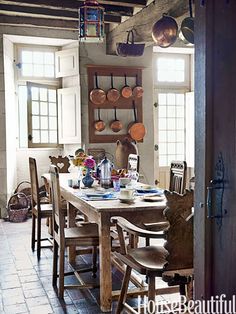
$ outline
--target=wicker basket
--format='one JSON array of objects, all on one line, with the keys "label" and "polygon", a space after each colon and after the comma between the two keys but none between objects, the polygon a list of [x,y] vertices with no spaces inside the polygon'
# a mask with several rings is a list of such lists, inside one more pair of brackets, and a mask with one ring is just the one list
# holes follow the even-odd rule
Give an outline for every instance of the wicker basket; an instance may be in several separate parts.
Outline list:
[{"label": "wicker basket", "polygon": [[32,204],[31,187],[31,183],[28,181],[21,181],[17,186],[14,192],[14,194],[18,193],[22,193],[25,194],[26,197],[28,201],[28,206],[31,206]]},{"label": "wicker basket", "polygon": [[12,195],[8,202],[7,208],[8,214],[8,218],[10,222],[22,222],[26,220],[28,216],[29,206],[28,200],[25,194],[23,193],[16,193]]}]

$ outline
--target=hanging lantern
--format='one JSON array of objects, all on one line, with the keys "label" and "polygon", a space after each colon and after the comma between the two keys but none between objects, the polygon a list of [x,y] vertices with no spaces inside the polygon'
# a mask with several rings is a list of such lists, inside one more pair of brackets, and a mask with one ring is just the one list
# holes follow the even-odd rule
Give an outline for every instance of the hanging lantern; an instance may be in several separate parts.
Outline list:
[{"label": "hanging lantern", "polygon": [[79,9],[79,40],[85,42],[99,42],[103,40],[104,34],[104,8],[100,6],[98,2],[95,0],[86,0],[83,5]]}]

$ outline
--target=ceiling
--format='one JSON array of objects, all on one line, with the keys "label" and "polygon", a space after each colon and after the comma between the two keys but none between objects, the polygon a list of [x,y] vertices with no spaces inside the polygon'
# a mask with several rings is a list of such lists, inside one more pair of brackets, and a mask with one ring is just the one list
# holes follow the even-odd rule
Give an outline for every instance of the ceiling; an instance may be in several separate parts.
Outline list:
[{"label": "ceiling", "polygon": [[[78,9],[84,2],[84,0],[79,1],[75,0],[21,0],[0,0],[0,24],[32,26],[41,27],[75,30],[78,28]],[[137,11],[145,7],[148,1],[144,0],[129,0],[125,1],[107,0],[99,0],[99,3],[105,8],[105,21],[106,25],[113,24],[119,24],[126,19],[133,16]]]},{"label": "ceiling", "polygon": [[[116,43],[126,41],[127,34],[127,30],[133,29],[135,34],[135,42],[153,43],[151,35],[152,26],[157,20],[161,18],[163,13],[167,13],[174,17],[179,24],[188,14],[188,8],[189,0],[128,0],[124,1],[116,0],[99,0],[98,2],[105,8],[105,17],[107,44],[107,54],[115,54]],[[0,25],[8,25],[32,27],[39,27],[41,28],[76,31],[78,28],[78,9],[84,2],[84,0],[0,0]]]}]

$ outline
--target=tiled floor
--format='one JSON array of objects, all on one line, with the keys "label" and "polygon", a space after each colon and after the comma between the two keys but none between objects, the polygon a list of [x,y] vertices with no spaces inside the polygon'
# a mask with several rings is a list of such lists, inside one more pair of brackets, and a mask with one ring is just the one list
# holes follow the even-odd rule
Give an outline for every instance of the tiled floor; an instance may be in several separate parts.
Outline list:
[{"label": "tiled floor", "polygon": [[[99,299],[99,289],[83,290],[74,289],[65,291],[65,295],[64,302],[59,300],[51,284],[52,264],[52,253],[51,249],[42,249],[40,262],[37,261],[36,253],[32,253],[30,246],[31,230],[31,219],[22,223],[11,223],[0,220],[0,314],[16,314],[20,313],[41,314],[47,314],[52,313],[59,314],[63,313],[72,314],[70,313],[97,314],[102,313],[98,305]],[[116,289],[120,288],[122,275],[115,269],[113,271],[113,288]],[[90,261],[90,255],[81,257],[77,257],[77,263],[80,265]],[[85,281],[92,281],[91,273],[83,274]],[[72,276],[66,278],[67,281],[74,282],[75,278]],[[47,234],[47,228],[43,222],[43,233]],[[116,304],[114,302],[112,314],[115,311]],[[94,280],[99,283],[99,277]]]}]

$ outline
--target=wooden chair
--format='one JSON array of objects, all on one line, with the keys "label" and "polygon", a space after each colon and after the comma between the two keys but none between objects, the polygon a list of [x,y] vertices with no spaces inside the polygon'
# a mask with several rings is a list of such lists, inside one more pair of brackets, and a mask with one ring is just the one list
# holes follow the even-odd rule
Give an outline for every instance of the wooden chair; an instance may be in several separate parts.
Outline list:
[{"label": "wooden chair", "polygon": [[173,161],[171,162],[170,171],[170,181],[169,190],[173,192],[174,191],[180,194],[183,194],[185,190],[186,186],[186,181],[187,165],[186,161]]},{"label": "wooden chair", "polygon": [[[32,205],[32,225],[31,246],[33,252],[35,249],[35,243],[37,243],[37,258],[40,259],[41,249],[41,241],[45,241],[49,239],[47,238],[41,238],[41,220],[44,218],[48,218],[52,216],[52,205],[50,204],[41,203],[40,200],[39,189],[38,178],[36,161],[35,159],[30,157],[29,159],[30,181],[31,185]],[[36,227],[36,220],[37,222],[37,236],[35,239]],[[50,247],[48,246],[43,246],[46,247]]]},{"label": "wooden chair", "polygon": [[128,162],[127,169],[128,171],[131,170],[139,172],[139,155],[135,154],[129,154],[128,157]]},{"label": "wooden chair", "polygon": [[[180,194],[183,194],[185,190],[186,186],[186,181],[187,165],[186,161],[173,161],[171,162],[170,171],[170,178],[169,191],[174,192],[176,192]],[[155,231],[159,231],[167,229],[169,225],[168,221],[165,221],[161,222],[148,224],[144,225],[146,226],[148,230]],[[146,244],[147,246],[149,245],[149,241],[148,239]]]},{"label": "wooden chair", "polygon": [[66,173],[70,172],[68,170],[70,166],[69,158],[65,156],[66,157],[62,157],[60,154],[59,156],[55,157],[57,156],[49,156],[49,158],[51,162],[51,164],[57,166],[59,170],[60,173]]},{"label": "wooden chair", "polygon": [[[192,215],[193,197],[193,191],[187,191],[183,196],[174,192],[165,191],[165,195],[167,199],[167,207],[164,212],[164,214],[168,220],[170,225],[168,230],[164,234],[166,241],[164,246],[132,247],[128,250],[124,240],[124,230],[130,233],[133,237],[137,236],[147,238],[159,238],[164,236],[160,233],[146,230],[138,227],[132,224],[122,217],[116,217],[112,218],[112,222],[116,223],[120,241],[121,251],[113,253],[127,266],[126,271],[123,281],[120,295],[117,307],[116,314],[121,313],[123,309],[127,309],[133,313],[138,313],[126,303],[126,298],[132,268],[143,275],[146,275],[148,279],[148,299],[155,301],[155,277],[161,277],[172,285],[179,285],[181,294],[185,294],[186,286],[190,285],[193,272],[193,224],[192,219],[187,219]],[[150,313],[156,313],[153,308]]]},{"label": "wooden chair", "polygon": [[[63,298],[64,294],[64,289],[75,288],[92,288],[96,286],[89,284],[84,284],[79,275],[79,272],[92,271],[93,277],[96,277],[97,265],[97,246],[99,245],[98,228],[97,224],[93,223],[82,223],[75,227],[65,228],[65,219],[62,213],[60,188],[59,181],[59,171],[56,166],[52,165],[50,168],[51,180],[51,192],[53,204],[53,275],[52,283],[55,288],[57,285],[57,277],[59,277],[58,294],[59,298]],[[83,247],[91,246],[93,249],[93,262],[92,267],[76,271],[71,272],[64,274],[65,253],[65,248],[71,246],[85,246]],[[70,275],[74,274],[81,283],[82,284],[76,285],[65,285],[64,280],[64,275]],[[58,253],[59,255],[59,275],[58,272]]]}]

